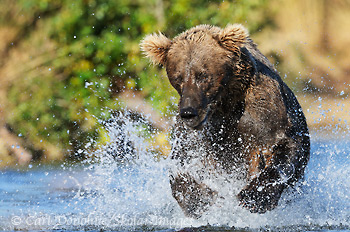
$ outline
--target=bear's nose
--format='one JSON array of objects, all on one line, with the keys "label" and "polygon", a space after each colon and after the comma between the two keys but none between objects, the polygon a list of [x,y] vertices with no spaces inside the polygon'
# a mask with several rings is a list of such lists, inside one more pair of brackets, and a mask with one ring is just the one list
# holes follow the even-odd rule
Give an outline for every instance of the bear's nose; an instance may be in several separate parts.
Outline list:
[{"label": "bear's nose", "polygon": [[186,107],[188,108],[184,108],[180,110],[180,116],[185,119],[192,119],[198,116],[198,114],[197,110],[192,107]]}]

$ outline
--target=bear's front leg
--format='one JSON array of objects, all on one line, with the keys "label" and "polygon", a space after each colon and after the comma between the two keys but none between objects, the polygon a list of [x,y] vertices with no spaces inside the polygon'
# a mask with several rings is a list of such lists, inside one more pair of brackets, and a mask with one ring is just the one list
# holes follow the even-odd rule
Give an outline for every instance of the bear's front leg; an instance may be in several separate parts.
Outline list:
[{"label": "bear's front leg", "polygon": [[199,218],[202,214],[205,211],[215,202],[218,194],[215,190],[210,189],[206,184],[200,183],[196,180],[189,174],[185,173],[181,173],[179,174],[170,176],[170,181],[172,192],[173,197],[175,198],[187,217]]},{"label": "bear's front leg", "polygon": [[260,175],[252,180],[237,196],[240,201],[240,204],[244,207],[248,209],[253,213],[264,213],[273,209],[276,207],[283,191],[287,186],[285,181],[283,181],[277,168],[273,167],[268,167],[262,171]]}]

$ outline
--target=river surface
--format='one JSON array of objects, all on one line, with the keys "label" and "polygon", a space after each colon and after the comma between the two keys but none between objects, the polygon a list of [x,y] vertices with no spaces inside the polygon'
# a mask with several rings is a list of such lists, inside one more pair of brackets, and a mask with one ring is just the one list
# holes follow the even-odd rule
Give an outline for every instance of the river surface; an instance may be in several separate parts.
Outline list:
[{"label": "river surface", "polygon": [[214,207],[199,220],[186,218],[171,195],[167,171],[167,160],[155,160],[146,150],[142,150],[143,144],[139,141],[142,155],[129,162],[121,163],[110,157],[77,166],[71,166],[63,165],[58,167],[42,166],[30,166],[25,170],[17,170],[11,169],[0,171],[0,230],[50,231],[54,230],[77,231],[88,230],[139,231],[300,231],[350,231],[350,140],[343,136],[341,139],[325,138],[318,138],[315,133],[312,137],[311,158],[306,171],[305,179],[296,190],[284,193],[277,209],[262,215],[252,214],[238,206],[236,202],[226,202],[220,207]]}]

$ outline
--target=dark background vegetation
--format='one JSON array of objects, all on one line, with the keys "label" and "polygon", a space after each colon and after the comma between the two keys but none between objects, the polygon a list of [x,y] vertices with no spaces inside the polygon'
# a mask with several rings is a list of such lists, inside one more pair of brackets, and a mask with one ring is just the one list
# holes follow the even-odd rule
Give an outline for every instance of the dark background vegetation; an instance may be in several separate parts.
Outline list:
[{"label": "dark background vegetation", "polygon": [[[169,84],[163,69],[151,66],[140,52],[139,43],[146,34],[160,31],[169,37],[173,37],[184,30],[199,24],[212,24],[224,27],[229,23],[241,23],[249,29],[251,36],[265,55],[275,64],[281,75],[297,94],[308,118],[311,128],[326,128],[341,123],[340,128],[347,130],[348,126],[345,120],[349,117],[348,104],[350,61],[350,35],[347,30],[350,26],[350,1],[334,0],[285,1],[265,0],[208,1],[203,0],[66,0],[0,0],[0,167],[16,164],[26,164],[31,161],[46,162],[81,159],[81,150],[88,141],[95,141],[95,145],[107,141],[105,129],[97,120],[109,118],[111,111],[120,111],[125,107],[153,114],[158,132],[166,134],[169,127],[156,121],[167,121],[173,115],[176,108],[177,95]],[[161,135],[161,139],[155,137],[155,142],[163,145],[168,142]]]}]

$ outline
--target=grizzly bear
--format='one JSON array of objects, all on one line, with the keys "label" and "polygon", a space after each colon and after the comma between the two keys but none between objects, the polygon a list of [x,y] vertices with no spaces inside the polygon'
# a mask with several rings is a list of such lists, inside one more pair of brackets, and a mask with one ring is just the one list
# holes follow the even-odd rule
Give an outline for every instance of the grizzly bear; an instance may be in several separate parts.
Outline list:
[{"label": "grizzly bear", "polygon": [[215,26],[199,25],[182,33],[171,40],[160,33],[146,36],[141,43],[141,48],[147,57],[155,64],[159,64],[165,67],[170,82],[180,96],[179,107],[173,134],[174,138],[170,157],[175,165],[170,171],[170,183],[173,196],[187,216],[198,218],[222,196],[220,186],[215,185],[215,180],[223,176],[226,183],[244,182],[235,195],[240,205],[254,213],[264,213],[275,208],[284,190],[295,185],[303,176],[310,154],[310,141],[306,119],[295,96],[279,75],[267,58],[258,50],[257,46],[250,38],[246,29],[241,24],[232,24],[223,29]]}]

